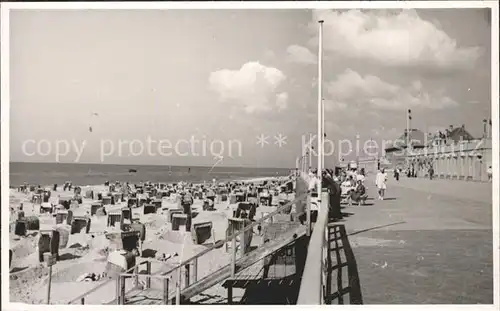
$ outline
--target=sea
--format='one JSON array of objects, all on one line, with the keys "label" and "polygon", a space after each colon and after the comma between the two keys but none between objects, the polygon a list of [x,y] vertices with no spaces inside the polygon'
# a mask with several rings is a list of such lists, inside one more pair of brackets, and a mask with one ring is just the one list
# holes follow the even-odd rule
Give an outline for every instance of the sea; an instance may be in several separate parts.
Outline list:
[{"label": "sea", "polygon": [[214,178],[218,181],[224,181],[264,177],[287,176],[290,172],[291,168],[260,168],[238,167],[223,167],[179,166],[133,165],[92,164],[54,163],[30,163],[10,162],[10,187],[16,187],[24,183],[45,186],[56,184],[60,185],[67,181],[71,181],[75,185],[85,186],[102,184],[106,181],[118,181],[136,183],[148,181],[153,182],[176,182],[183,181],[196,183],[211,182]]}]

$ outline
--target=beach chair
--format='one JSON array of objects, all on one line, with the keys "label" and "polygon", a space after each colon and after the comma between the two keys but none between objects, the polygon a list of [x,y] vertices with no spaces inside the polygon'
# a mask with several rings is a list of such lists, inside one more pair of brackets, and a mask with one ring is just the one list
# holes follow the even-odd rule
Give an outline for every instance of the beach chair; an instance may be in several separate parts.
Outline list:
[{"label": "beach chair", "polygon": [[173,217],[173,215],[177,214],[181,214],[183,213],[183,209],[181,208],[169,208],[167,212],[167,221],[171,223],[172,223]]},{"label": "beach chair", "polygon": [[144,215],[149,214],[155,214],[157,211],[157,207],[155,205],[151,204],[145,204],[143,208],[143,213]]},{"label": "beach chair", "polygon": [[112,198],[109,196],[103,196],[102,199],[102,204],[105,205],[111,205],[112,203]]},{"label": "beach chair", "polygon": [[202,244],[206,241],[211,237],[214,239],[214,245],[215,243],[215,236],[213,230],[213,225],[212,221],[207,221],[209,222],[194,223],[191,229],[191,234],[194,244]]},{"label": "beach chair", "polygon": [[188,215],[181,213],[176,213],[172,215],[172,230],[175,231],[179,231],[180,226],[185,226],[187,222]]},{"label": "beach chair", "polygon": [[67,220],[68,216],[68,211],[66,210],[58,210],[56,213],[56,224],[61,224]]},{"label": "beach chair", "polygon": [[90,215],[92,216],[96,214],[98,209],[102,208],[102,203],[98,202],[93,202],[95,203],[91,203]]},{"label": "beach chair", "polygon": [[77,234],[81,232],[81,230],[85,228],[85,232],[87,235],[90,231],[91,220],[88,218],[84,216],[73,216],[73,218],[71,222],[71,230],[70,234]]},{"label": "beach chair", "polygon": [[108,213],[108,217],[107,226],[110,227],[114,227],[117,221],[118,222],[120,223],[120,227],[123,222],[122,218],[122,214],[121,211],[114,211]]},{"label": "beach chair", "polygon": [[53,206],[52,204],[48,202],[45,202],[40,205],[40,214],[48,213],[52,213],[53,211]]},{"label": "beach chair", "polygon": [[[249,219],[235,218],[228,218],[228,227],[226,231],[226,240],[232,235],[237,232],[241,230],[251,224],[251,222]],[[236,241],[239,242],[239,250],[244,254],[249,251],[253,236],[253,229],[248,229],[244,234],[240,234],[236,237]],[[225,247],[227,253],[229,249],[229,244],[233,242],[227,240]],[[242,240],[242,235],[244,236]]]}]

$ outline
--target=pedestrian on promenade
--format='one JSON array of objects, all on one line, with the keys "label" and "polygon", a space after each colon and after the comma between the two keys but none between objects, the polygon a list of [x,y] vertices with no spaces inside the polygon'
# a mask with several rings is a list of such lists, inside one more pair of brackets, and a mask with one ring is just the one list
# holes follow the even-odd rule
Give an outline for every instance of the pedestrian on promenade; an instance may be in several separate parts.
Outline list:
[{"label": "pedestrian on promenade", "polygon": [[394,171],[394,178],[397,180],[395,181],[399,181],[400,171],[399,173],[399,168],[395,168]]},{"label": "pedestrian on promenade", "polygon": [[428,172],[430,180],[434,179],[433,178],[434,172],[434,168],[433,170],[432,164],[429,168]]},{"label": "pedestrian on promenade", "polygon": [[378,188],[378,192],[379,196],[378,199],[380,200],[384,200],[385,193],[386,187],[387,189],[386,183],[387,179],[387,175],[385,172],[384,168],[382,168],[377,174],[375,184],[376,182],[376,187]]},{"label": "pedestrian on promenade", "polygon": [[328,213],[330,221],[334,221],[339,220],[343,218],[341,210],[341,190],[340,186],[333,178],[333,172],[328,170],[324,170],[322,175],[323,179],[323,183],[322,187],[328,188],[329,192],[329,209]]},{"label": "pedestrian on promenade", "polygon": [[488,181],[491,182],[492,180],[492,166],[489,166],[487,170]]}]

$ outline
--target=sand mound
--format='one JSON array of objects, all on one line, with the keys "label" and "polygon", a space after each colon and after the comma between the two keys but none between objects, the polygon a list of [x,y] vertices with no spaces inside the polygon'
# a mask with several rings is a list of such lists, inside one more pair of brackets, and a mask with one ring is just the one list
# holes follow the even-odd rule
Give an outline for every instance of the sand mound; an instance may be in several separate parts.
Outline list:
[{"label": "sand mound", "polygon": [[161,229],[167,226],[167,216],[161,215],[154,215],[149,217],[145,216],[141,217],[141,222],[145,224],[147,232],[160,230]]},{"label": "sand mound", "polygon": [[159,239],[165,240],[171,242],[171,243],[180,244],[186,243],[186,242],[191,240],[191,234],[186,232],[178,231],[167,231],[159,235]]},{"label": "sand mound", "polygon": [[37,246],[38,238],[35,236],[29,236],[16,241],[11,241],[10,245],[13,252],[12,266],[15,266],[17,261],[24,259],[37,251]]}]

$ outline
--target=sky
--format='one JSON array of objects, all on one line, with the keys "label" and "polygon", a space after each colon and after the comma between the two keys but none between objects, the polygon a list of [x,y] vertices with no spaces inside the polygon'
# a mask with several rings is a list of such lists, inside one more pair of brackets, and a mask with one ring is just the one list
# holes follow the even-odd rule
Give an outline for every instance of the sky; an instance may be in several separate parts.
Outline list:
[{"label": "sky", "polygon": [[[200,165],[275,167],[293,167],[309,134],[317,132],[318,68],[318,20],[323,20],[323,89],[326,135],[335,145],[334,152],[328,144],[327,166],[339,159],[339,141],[349,139],[353,143],[374,139],[382,150],[382,141],[396,139],[406,129],[406,109],[412,109],[412,127],[433,132],[451,125],[464,126],[474,136],[482,136],[482,120],[491,116],[491,25],[488,9],[427,9],[421,10],[123,10],[59,11],[12,10],[10,15],[10,162],[67,162],[121,164]],[[365,157],[366,153],[353,151],[346,158]]]}]

